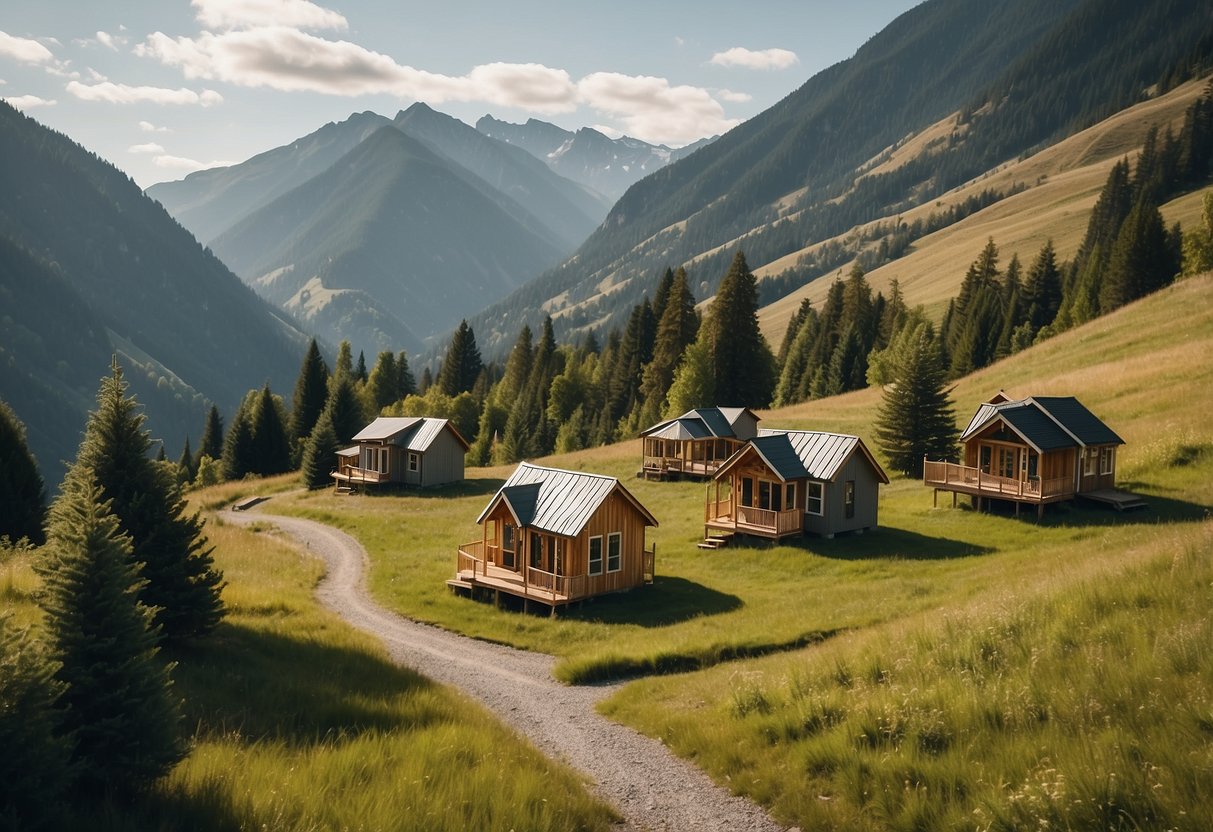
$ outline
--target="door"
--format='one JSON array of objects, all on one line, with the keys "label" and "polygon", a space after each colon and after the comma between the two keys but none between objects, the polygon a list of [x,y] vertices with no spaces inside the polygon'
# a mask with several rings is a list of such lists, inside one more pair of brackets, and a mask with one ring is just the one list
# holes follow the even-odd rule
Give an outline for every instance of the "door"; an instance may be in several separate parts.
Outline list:
[{"label": "door", "polygon": [[1018,460],[1019,456],[1019,448],[998,446],[995,451],[996,468],[994,472],[999,476],[1009,479],[1016,479],[1019,468]]}]

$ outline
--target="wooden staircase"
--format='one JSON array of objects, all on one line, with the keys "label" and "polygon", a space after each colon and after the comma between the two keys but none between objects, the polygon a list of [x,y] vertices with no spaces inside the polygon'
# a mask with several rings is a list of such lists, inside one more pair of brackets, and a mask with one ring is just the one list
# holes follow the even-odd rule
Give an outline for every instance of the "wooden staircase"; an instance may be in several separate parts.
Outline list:
[{"label": "wooden staircase", "polygon": [[704,540],[697,544],[697,548],[708,550],[716,550],[728,546],[732,539],[733,532],[713,531],[706,533]]}]

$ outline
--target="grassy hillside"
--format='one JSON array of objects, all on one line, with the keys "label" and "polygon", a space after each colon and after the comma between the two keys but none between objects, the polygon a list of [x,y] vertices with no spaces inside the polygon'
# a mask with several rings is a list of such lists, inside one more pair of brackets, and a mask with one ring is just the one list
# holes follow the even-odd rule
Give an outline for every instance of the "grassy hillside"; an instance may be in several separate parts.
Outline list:
[{"label": "grassy hillside", "polygon": [[[588,794],[580,776],[542,756],[465,697],[389,662],[380,643],[321,609],[312,595],[323,565],[268,535],[224,525],[219,517],[206,528],[228,582],[223,596],[231,612],[213,635],[176,656],[175,686],[185,700],[185,727],[194,732],[191,753],[160,785],[133,805],[72,805],[67,827],[104,830],[391,829],[398,830],[533,829],[539,830],[606,829],[615,818],[611,810]],[[39,584],[30,567],[31,555],[0,552],[0,606],[15,610],[20,624],[36,624],[39,616],[32,598]],[[213,506],[228,501],[233,491],[230,486],[200,496]]]},{"label": "grassy hillside", "polygon": [[[1213,312],[1204,301],[1213,285],[1213,276],[1185,282],[1108,317],[1068,333],[963,380],[955,390],[960,423],[999,386],[1015,393],[1076,394],[1129,441],[1118,470],[1128,485],[1150,496],[1148,512],[1121,517],[1094,508],[1066,507],[1051,511],[1040,526],[998,515],[931,509],[930,491],[902,479],[883,491],[878,534],[832,540],[809,539],[794,545],[703,553],[693,545],[702,535],[704,484],[638,482],[639,447],[635,441],[551,459],[552,464],[618,475],[662,523],[648,534],[657,544],[657,581],[651,588],[598,600],[553,619],[521,615],[451,595],[442,582],[453,574],[456,546],[480,536],[474,519],[509,469],[472,469],[465,484],[423,494],[336,496],[327,492],[276,500],[275,511],[301,514],[343,527],[363,541],[373,557],[371,588],[381,601],[409,616],[483,638],[551,652],[563,658],[556,671],[568,680],[583,681],[611,675],[696,668],[736,657],[786,649],[929,610],[968,603],[988,592],[991,584],[1046,585],[1080,569],[1102,565],[1109,533],[1135,535],[1161,522],[1192,522],[1212,506],[1213,436],[1204,419],[1213,401]],[[766,425],[847,430],[869,438],[878,391],[869,390],[766,414]],[[811,606],[788,602],[813,597]]]},{"label": "grassy hillside", "polygon": [[[874,291],[888,291],[889,282],[896,277],[910,305],[924,304],[937,319],[958,290],[968,264],[972,262],[990,237],[996,240],[1004,265],[1016,252],[1026,266],[1048,239],[1052,239],[1060,260],[1074,256],[1086,230],[1089,215],[1112,165],[1123,157],[1135,157],[1151,127],[1180,129],[1186,109],[1207,89],[1208,78],[1185,83],[1166,94],[1129,108],[1026,159],[1011,161],[931,202],[898,215],[906,224],[956,205],[988,188],[1008,192],[1019,183],[1028,188],[915,242],[907,255],[867,273]],[[777,349],[790,319],[805,297],[820,309],[832,279],[824,276],[760,310],[760,325],[769,342]],[[1162,208],[1167,224],[1178,221],[1188,228],[1200,218],[1199,198],[1189,196]],[[776,275],[793,265],[798,257],[819,249],[820,244],[786,256],[754,271],[759,278]],[[894,216],[860,226],[837,239],[842,241]],[[928,128],[927,135],[939,132],[937,128]],[[921,147],[911,140],[908,147]]]}]

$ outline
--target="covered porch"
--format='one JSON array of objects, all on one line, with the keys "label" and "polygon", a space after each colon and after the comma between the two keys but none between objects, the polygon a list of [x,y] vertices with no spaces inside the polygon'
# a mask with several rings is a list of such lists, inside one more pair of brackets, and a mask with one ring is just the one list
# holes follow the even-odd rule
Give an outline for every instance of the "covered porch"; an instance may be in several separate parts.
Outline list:
[{"label": "covered porch", "polygon": [[736,477],[729,481],[715,481],[709,484],[705,500],[705,537],[709,537],[711,530],[745,534],[776,540],[789,536],[800,535],[804,529],[804,509],[797,504],[796,483],[787,483],[747,477]]},{"label": "covered porch", "polygon": [[1042,513],[1044,504],[1070,499],[1075,495],[1073,475],[1044,478],[1026,473],[1021,477],[990,473],[979,466],[971,466],[942,461],[924,460],[924,485],[934,488],[934,503],[937,507],[939,490],[952,492],[954,505],[958,494],[967,494],[978,499],[987,498],[1008,500],[1020,504],[1038,505],[1038,514]]},{"label": "covered porch", "polygon": [[661,479],[674,475],[705,477],[713,475],[719,468],[744,442],[727,438],[670,438],[656,435],[643,437],[642,475]]}]

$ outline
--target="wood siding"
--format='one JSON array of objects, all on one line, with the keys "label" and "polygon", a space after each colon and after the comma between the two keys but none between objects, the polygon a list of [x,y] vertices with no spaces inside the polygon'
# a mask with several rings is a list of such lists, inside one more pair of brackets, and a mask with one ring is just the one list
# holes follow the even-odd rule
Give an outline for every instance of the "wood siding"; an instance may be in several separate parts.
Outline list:
[{"label": "wood siding", "polygon": [[[853,452],[836,476],[834,481],[825,483],[823,492],[824,500],[822,516],[805,514],[805,530],[824,536],[862,529],[876,528],[878,520],[878,502],[880,481],[875,471],[861,452]],[[847,519],[844,495],[845,484],[848,480],[855,483],[854,506],[854,516]]]},{"label": "wood siding", "polygon": [[[433,486],[464,480],[464,466],[465,452],[463,447],[449,430],[443,428],[430,444],[427,450],[421,455],[419,484],[423,486]],[[403,455],[403,460],[407,465],[407,451]]]},{"label": "wood siding", "polygon": [[[646,525],[643,518],[631,503],[617,493],[612,493],[606,498],[578,537],[573,548],[569,566],[570,574],[588,574],[589,539],[600,534],[603,538],[603,574],[588,577],[588,594],[592,595],[635,587],[644,584],[643,565],[643,554]],[[621,568],[619,572],[607,573],[607,534],[622,531],[621,552]]]}]

